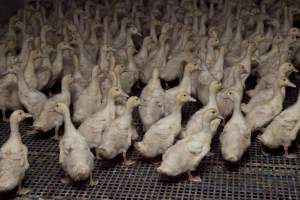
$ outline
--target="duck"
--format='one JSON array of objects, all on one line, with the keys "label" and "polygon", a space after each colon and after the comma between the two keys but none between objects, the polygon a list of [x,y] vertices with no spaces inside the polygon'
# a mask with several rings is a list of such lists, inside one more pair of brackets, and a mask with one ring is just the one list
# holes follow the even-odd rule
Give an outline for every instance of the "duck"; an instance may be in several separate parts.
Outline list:
[{"label": "duck", "polygon": [[152,73],[152,77],[149,81],[147,85],[144,87],[140,96],[141,104],[139,107],[139,114],[143,124],[143,130],[146,131],[156,122],[162,117],[164,116],[164,90],[161,85],[161,83],[159,77],[159,69],[155,68]]},{"label": "duck", "polygon": [[[181,133],[180,137],[183,138],[189,135],[197,134],[197,133],[201,131],[203,127],[202,126],[203,116],[206,111],[207,110],[211,108],[216,109],[219,113],[216,97],[218,92],[222,89],[222,85],[221,83],[217,81],[213,81],[210,85],[209,90],[209,99],[208,104],[196,112],[192,115],[184,129]],[[211,125],[211,129],[213,133],[216,133],[218,127],[220,123],[220,119],[216,119],[212,121]]]},{"label": "duck", "polygon": [[93,68],[92,74],[92,78],[89,84],[81,93],[77,100],[77,101],[74,102],[73,107],[73,118],[72,118],[75,123],[82,123],[85,119],[91,115],[100,107],[102,100],[102,96],[99,81],[100,72],[100,67],[101,66],[97,65]]},{"label": "duck", "polygon": [[63,54],[64,50],[70,49],[68,50],[73,50],[73,49],[67,42],[61,41],[63,42],[58,43],[56,49],[56,55],[55,59],[52,64],[52,70],[51,77],[47,85],[48,88],[51,88],[61,76],[62,74],[64,64],[63,61]]},{"label": "duck", "polygon": [[190,135],[179,141],[174,145],[168,148],[165,152],[162,157],[162,161],[160,165],[157,170],[161,174],[169,176],[176,176],[185,172],[189,173],[188,174],[189,181],[194,182],[202,182],[200,176],[193,176],[190,172],[195,170],[201,161],[210,151],[211,145],[211,141],[214,135],[211,130],[211,122],[217,118],[218,114],[217,110],[213,108],[209,108],[204,112],[202,124],[203,129],[197,134]]},{"label": "duck", "polygon": [[[280,77],[283,76],[289,77],[289,75],[293,72],[297,73],[298,71],[293,64],[289,62],[286,62],[281,65],[280,64],[279,70],[274,73],[271,73],[264,76],[260,78],[257,84],[253,90],[250,90],[246,91],[246,93],[249,97],[253,97],[255,96],[263,90],[266,89],[270,88],[271,85],[272,87],[272,83],[276,80],[276,76]],[[268,96],[267,94],[266,96]],[[265,96],[265,93],[264,94]]]},{"label": "duck", "polygon": [[27,62],[25,66],[24,67],[24,76],[25,80],[30,87],[37,89],[38,87],[38,80],[35,71],[35,67],[34,62],[37,58],[41,58],[42,56],[41,52],[36,50],[32,50],[34,51],[31,51],[27,60]]},{"label": "duck", "polygon": [[233,89],[243,95],[244,89],[243,81],[242,78],[243,74],[248,73],[248,72],[245,66],[241,65],[235,65],[237,66],[233,66],[234,75],[233,76],[233,81],[232,85],[228,86],[221,91],[217,96],[217,101],[219,110],[222,116],[226,117],[230,115],[232,113],[233,109],[233,102],[225,97],[227,95],[225,95],[228,89]]},{"label": "duck", "polygon": [[[250,100],[247,104],[242,104],[242,111],[248,112],[246,111],[250,110],[259,102],[267,100],[271,98],[273,94],[272,85],[273,82],[276,81],[276,77],[287,77],[293,72],[298,72],[298,70],[290,63],[286,62],[281,65],[277,74],[269,74],[263,77],[262,77],[253,91],[249,91],[252,96]],[[283,87],[282,92],[282,94],[285,95],[285,90]]]},{"label": "duck", "polygon": [[292,87],[297,87],[285,77],[278,77],[275,82],[274,80],[273,87],[273,93],[272,98],[263,102],[260,102],[255,106],[248,112],[246,112],[246,120],[250,126],[252,132],[262,128],[270,122],[274,117],[280,113],[283,107],[283,101],[285,97],[286,96],[282,94],[282,88],[287,86]]},{"label": "duck", "polygon": [[246,150],[247,150],[251,143],[251,129],[249,125],[241,111],[241,104],[242,96],[240,92],[233,89],[229,89],[226,94],[226,98],[230,99],[234,105],[233,113],[231,117],[225,126],[220,136],[221,151],[224,159],[229,162],[236,162],[240,160]]},{"label": "duck", "polygon": [[50,112],[55,112],[63,116],[64,122],[64,133],[59,143],[59,164],[61,165],[67,176],[67,178],[61,181],[66,184],[69,180],[70,177],[72,181],[78,182],[87,180],[89,177],[90,181],[88,185],[93,186],[96,184],[93,180],[92,174],[94,167],[94,156],[90,150],[88,144],[85,139],[74,126],[71,120],[69,109],[68,105],[61,103],[56,103]]},{"label": "duck", "polygon": [[20,122],[27,118],[32,117],[32,115],[26,113],[22,110],[15,110],[11,115],[9,120],[10,122],[10,136],[6,142],[2,146],[0,149],[0,193],[7,192],[12,190],[18,186],[17,195],[24,195],[28,194],[31,190],[27,188],[22,187],[22,181],[25,176],[26,171],[29,169],[28,154],[28,149],[26,145],[22,141],[21,134],[19,131],[19,126]]},{"label": "duck", "polygon": [[121,90],[121,89],[117,87],[113,87],[109,89],[109,91],[106,103],[103,107],[98,109],[94,114],[85,119],[79,127],[78,130],[86,140],[87,141],[90,148],[96,148],[96,155],[97,159],[101,159],[99,152],[96,147],[101,143],[103,132],[105,128],[110,126],[111,122],[116,119],[116,99],[121,96],[128,97],[128,95]]},{"label": "duck", "polygon": [[131,126],[132,120],[132,112],[134,108],[140,105],[140,100],[137,96],[132,96],[127,100],[126,105],[126,111],[122,113],[122,115],[117,117],[114,121],[111,122],[110,126],[106,127],[103,133],[102,140],[101,144],[97,148],[102,158],[108,159],[112,159],[118,155],[118,154],[122,154],[124,161],[124,165],[131,165],[135,163],[135,162],[127,159],[126,153],[128,149],[131,145],[131,141],[136,137],[136,130]]},{"label": "duck", "polygon": [[179,85],[175,87],[169,89],[165,91],[164,104],[164,113],[165,115],[169,115],[174,109],[176,104],[176,95],[180,93],[181,92],[187,92],[190,96],[192,88],[191,83],[191,76],[194,71],[199,70],[200,70],[200,66],[198,63],[192,62],[186,64],[184,70],[184,74],[182,79]]},{"label": "duck", "polygon": [[71,96],[72,102],[76,102],[80,95],[83,90],[88,86],[89,82],[83,76],[80,70],[79,62],[79,58],[78,57],[76,54],[73,54],[73,58],[74,68],[72,75],[74,80],[73,81],[70,88],[71,94]]},{"label": "duck", "polygon": [[45,132],[49,131],[54,128],[55,128],[55,134],[53,138],[53,139],[58,140],[59,140],[59,128],[63,123],[63,117],[59,114],[55,112],[51,112],[51,111],[55,105],[55,104],[59,102],[64,103],[69,106],[71,103],[71,101],[70,86],[73,80],[72,74],[71,76],[70,74],[65,76],[62,80],[61,87],[61,92],[47,99],[38,117],[34,122],[32,126],[34,130],[39,131]]},{"label": "duck", "polygon": [[25,80],[24,75],[23,69],[17,65],[13,65],[9,70],[10,73],[15,73],[17,77],[18,89],[18,97],[21,103],[32,116],[33,120],[36,120],[40,113],[44,105],[47,100],[48,99],[46,95],[38,90],[29,86]]},{"label": "duck", "polygon": [[134,54],[136,51],[134,46],[128,46],[127,49],[127,64],[124,71],[120,75],[120,83],[122,87],[122,88],[126,93],[130,93],[133,86],[138,80],[139,78],[139,73],[134,58]]},{"label": "duck", "polygon": [[161,34],[159,38],[159,46],[156,51],[154,51],[153,55],[149,56],[148,60],[145,65],[143,70],[141,71],[140,76],[141,81],[146,84],[149,80],[151,78],[152,72],[154,68],[159,68],[163,67],[166,63],[167,59],[167,56],[169,49],[168,45],[166,43],[168,39],[168,35],[166,34]]},{"label": "duck", "polygon": [[181,128],[181,121],[182,117],[181,113],[181,109],[184,103],[191,101],[192,102],[197,101],[186,92],[180,92],[176,97],[176,104],[175,108],[171,114],[159,120],[153,124],[145,134],[141,142],[136,142],[134,145],[136,149],[143,157],[148,158],[153,158],[164,153],[174,142],[176,137],[180,134]]},{"label": "duck", "polygon": [[297,102],[283,111],[273,119],[271,123],[265,128],[262,134],[257,136],[258,140],[261,144],[266,146],[269,148],[274,149],[279,147],[282,146],[284,147],[284,157],[289,159],[293,159],[298,157],[294,154],[289,153],[288,149],[289,147],[296,138],[299,130],[300,128],[300,116],[298,111],[300,107],[300,95],[298,95],[298,97]]}]

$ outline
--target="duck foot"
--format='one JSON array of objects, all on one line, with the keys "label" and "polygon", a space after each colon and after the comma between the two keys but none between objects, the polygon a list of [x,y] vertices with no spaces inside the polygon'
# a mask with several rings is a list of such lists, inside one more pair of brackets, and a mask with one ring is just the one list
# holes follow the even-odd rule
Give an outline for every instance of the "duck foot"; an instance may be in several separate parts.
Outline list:
[{"label": "duck foot", "polygon": [[132,165],[136,163],[136,161],[130,160],[127,159],[126,152],[125,152],[121,155],[123,155],[123,161],[124,159],[123,164],[127,166],[128,166]]},{"label": "duck foot", "polygon": [[28,135],[34,135],[38,133],[38,131],[36,130],[29,130],[25,133]]},{"label": "duck foot", "polygon": [[130,166],[135,164],[137,162],[133,160],[127,160],[122,163],[126,166]]},{"label": "duck foot", "polygon": [[98,183],[98,181],[94,181],[93,178],[92,173],[90,176],[89,186],[93,187],[97,185]]},{"label": "duck foot", "polygon": [[289,154],[288,151],[288,146],[284,146],[284,157],[288,159],[293,159],[297,158],[297,155],[295,154]]},{"label": "duck foot", "polygon": [[297,157],[297,155],[295,154],[284,154],[284,157],[288,159],[296,159]]},{"label": "duck foot", "polygon": [[59,136],[55,135],[52,137],[51,138],[52,140],[59,141],[60,140]]},{"label": "duck foot", "polygon": [[206,156],[209,157],[211,157],[215,155],[216,154],[212,152],[208,152]]},{"label": "duck foot", "polygon": [[70,178],[66,177],[65,177],[60,180],[62,184],[63,183],[64,185],[68,185],[72,183],[70,182],[72,182]]},{"label": "duck foot", "polygon": [[30,191],[31,193],[31,189],[29,188],[22,188],[21,184],[19,184],[18,188],[17,195],[22,196],[23,196],[29,193]]},{"label": "duck foot", "polygon": [[188,177],[189,181],[193,182],[198,183],[202,182],[202,180],[200,176],[193,176],[189,170],[188,175]]}]

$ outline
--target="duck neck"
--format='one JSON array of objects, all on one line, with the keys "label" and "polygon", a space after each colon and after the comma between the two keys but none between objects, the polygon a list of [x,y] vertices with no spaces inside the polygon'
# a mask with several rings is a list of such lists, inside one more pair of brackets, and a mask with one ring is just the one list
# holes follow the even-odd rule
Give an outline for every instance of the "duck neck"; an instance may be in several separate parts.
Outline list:
[{"label": "duck neck", "polygon": [[93,44],[98,44],[97,34],[96,29],[97,31],[97,27],[93,26],[91,27],[91,31],[90,42]]},{"label": "duck neck", "polygon": [[234,107],[233,110],[233,114],[232,118],[236,118],[239,117],[237,118],[243,117],[240,106],[241,102],[241,99],[239,98],[235,98],[237,99],[234,99],[233,103]]},{"label": "duck neck", "polygon": [[192,73],[189,69],[185,69],[183,78],[180,83],[180,87],[186,91],[189,92],[191,92],[191,73]]},{"label": "duck neck", "polygon": [[205,116],[202,122],[202,128],[203,132],[211,133],[211,120],[205,119]]},{"label": "duck neck", "polygon": [[208,107],[216,107],[217,103],[216,98],[217,93],[216,89],[212,88],[210,88],[209,94]]},{"label": "duck neck", "polygon": [[[63,116],[64,120],[64,124],[65,134],[70,134],[74,133],[75,132],[71,130],[76,130],[71,120],[70,114],[69,110],[65,110],[67,111],[64,111]],[[65,135],[67,136],[69,135]]]},{"label": "duck neck", "polygon": [[63,94],[64,93],[69,94],[69,83],[65,82],[62,82],[61,90]]},{"label": "duck neck", "polygon": [[289,19],[289,15],[288,8],[286,5],[284,8],[284,15],[283,28],[284,34],[287,34],[289,29],[291,28],[291,24]]},{"label": "duck neck", "polygon": [[199,18],[197,14],[194,14],[193,17],[193,27],[192,25],[193,29],[193,31],[196,35],[198,33],[199,29]]},{"label": "duck neck", "polygon": [[19,130],[19,124],[18,122],[14,122],[10,121],[10,130],[11,130],[9,139],[12,140],[21,142],[21,136]]},{"label": "duck neck", "polygon": [[241,21],[239,18],[238,23],[235,36],[234,39],[235,42],[239,42],[239,44],[242,40],[241,28],[242,24],[242,19]]},{"label": "duck neck", "polygon": [[205,13],[204,15],[202,15],[200,23],[200,35],[204,35],[202,36],[206,35],[207,29],[206,25],[207,17]]},{"label": "duck neck", "polygon": [[156,42],[158,41],[158,39],[156,31],[156,27],[155,23],[152,23],[150,29],[150,35],[153,41]]}]

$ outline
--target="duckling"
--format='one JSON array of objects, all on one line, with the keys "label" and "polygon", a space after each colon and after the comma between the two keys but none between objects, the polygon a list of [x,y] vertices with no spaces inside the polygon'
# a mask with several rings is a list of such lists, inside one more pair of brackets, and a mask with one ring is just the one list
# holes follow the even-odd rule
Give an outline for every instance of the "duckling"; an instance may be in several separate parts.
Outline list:
[{"label": "duckling", "polygon": [[[74,126],[70,118],[70,114],[69,109],[67,105],[63,103],[56,103],[50,112],[55,112],[58,114],[63,116],[64,122],[64,134],[59,143],[59,147],[60,151],[59,156],[59,162],[67,175],[69,177],[75,182],[87,180],[90,177],[90,186],[96,185],[92,177],[92,172],[94,168],[94,156],[90,150],[88,145],[85,139]],[[61,181],[66,184],[67,179]]]},{"label": "duckling", "polygon": [[118,117],[113,121],[111,123],[104,131],[102,138],[102,141],[99,147],[97,147],[99,153],[100,153],[101,157],[107,159],[111,159],[118,155],[118,154],[122,153],[125,165],[130,165],[134,164],[134,161],[127,160],[126,152],[130,146],[136,132],[136,130],[131,126],[132,120],[132,114],[133,108],[140,105],[140,98],[133,96],[128,99],[126,105],[126,111],[122,115]]},{"label": "duckling", "polygon": [[298,111],[300,108],[300,95],[299,93],[298,98],[298,99],[296,103],[280,113],[280,114],[276,116],[272,122],[266,127],[263,133],[263,134],[258,136],[258,140],[264,145],[270,148],[277,148],[281,146],[285,147],[284,148],[284,156],[287,158],[294,158],[297,156],[294,154],[289,154],[288,149],[288,148],[295,139],[300,128],[300,114]]},{"label": "duckling", "polygon": [[62,124],[63,123],[63,119],[61,115],[57,113],[53,112],[49,112],[52,110],[56,103],[60,102],[66,104],[66,105],[70,105],[71,101],[71,97],[69,89],[70,89],[70,85],[73,81],[73,77],[70,75],[66,75],[62,80],[61,93],[55,95],[48,99],[47,100],[44,105],[38,117],[34,122],[33,125],[33,129],[39,131],[45,132],[49,131],[54,128],[55,128],[55,137],[54,135],[53,139],[58,140],[59,138],[59,128]]},{"label": "duckling", "polygon": [[159,77],[159,69],[156,68],[153,70],[152,77],[144,88],[142,92],[140,97],[141,99],[141,104],[139,107],[139,112],[143,125],[144,132],[145,131],[146,131],[156,122],[163,116],[164,112],[164,91],[161,85]]},{"label": "duckling", "polygon": [[19,131],[19,123],[25,119],[33,116],[26,113],[22,110],[16,110],[11,114],[10,119],[10,128],[11,130],[9,139],[3,144],[0,150],[0,193],[10,191],[14,189],[14,188],[18,186],[18,191],[16,192],[20,195],[24,195],[30,192],[30,189],[22,188],[22,180],[25,176],[25,172],[29,169],[28,154],[28,150],[26,146],[22,142],[21,135]]},{"label": "duckling", "polygon": [[100,67],[99,65],[95,65],[93,70],[92,73],[92,78],[89,84],[81,93],[76,102],[74,102],[73,113],[73,121],[77,123],[81,123],[88,117],[94,113],[96,109],[100,107],[101,103],[102,97],[101,91],[99,83]]},{"label": "duckling", "polygon": [[195,177],[191,176],[191,171],[195,170],[198,165],[203,158],[209,153],[211,146],[211,141],[214,135],[211,130],[211,122],[217,118],[218,118],[218,114],[217,110],[213,108],[209,108],[204,112],[202,124],[203,129],[199,133],[187,136],[187,137],[179,141],[174,145],[167,149],[163,155],[162,162],[160,166],[157,170],[159,173],[170,176],[176,176],[184,172],[188,172],[189,180],[195,182],[201,182],[201,178],[199,176]]},{"label": "duckling", "polygon": [[[195,134],[201,131],[203,127],[202,126],[203,116],[207,109],[213,108],[217,110],[219,113],[216,98],[217,93],[222,89],[222,85],[221,83],[217,81],[213,81],[210,85],[209,90],[209,99],[208,104],[199,110],[194,114],[192,115],[185,128],[186,129],[181,132],[181,138],[183,138],[189,135]],[[220,123],[220,119],[216,119],[212,121],[211,125],[211,129],[214,134],[215,134]]]},{"label": "duckling", "polygon": [[182,116],[181,113],[181,109],[184,103],[191,101],[195,102],[196,100],[190,96],[188,92],[180,92],[176,98],[176,104],[175,108],[171,114],[153,124],[145,134],[143,140],[134,144],[135,147],[138,151],[142,155],[147,158],[153,158],[163,153],[173,144],[175,139],[179,134],[181,130],[181,120]]},{"label": "duckling", "polygon": [[247,112],[246,116],[246,120],[249,124],[251,128],[252,131],[259,130],[257,129],[262,128],[267,124],[277,115],[281,112],[283,105],[282,106],[285,95],[282,95],[282,88],[287,86],[292,87],[297,87],[285,77],[279,77],[273,84],[273,95],[271,99],[263,102],[259,102],[255,107]]},{"label": "duckling", "polygon": [[200,67],[198,63],[189,63],[185,65],[184,74],[182,79],[179,85],[175,87],[165,91],[164,104],[164,109],[165,115],[169,115],[174,109],[176,104],[176,95],[181,92],[187,92],[190,96],[192,88],[191,83],[191,78],[192,72],[193,72],[198,69],[200,69]]},{"label": "duckling", "polygon": [[226,94],[226,98],[228,98],[232,101],[234,105],[234,109],[233,114],[230,120],[226,124],[220,136],[221,151],[224,159],[230,162],[236,162],[241,159],[242,156],[247,149],[250,145],[251,141],[251,130],[241,111],[240,105],[241,103],[242,97],[241,93],[233,89],[229,89]]},{"label": "duckling", "polygon": [[[106,104],[92,115],[85,120],[79,127],[78,129],[80,133],[81,133],[88,143],[90,148],[94,148],[101,144],[102,136],[103,132],[105,128],[110,126],[111,122],[116,118],[116,106],[115,102],[117,98],[121,96],[128,97],[128,95],[124,93],[121,89],[116,87],[112,87],[109,91],[107,98]],[[97,148],[96,151],[96,155],[99,160],[101,155],[97,152]]]}]

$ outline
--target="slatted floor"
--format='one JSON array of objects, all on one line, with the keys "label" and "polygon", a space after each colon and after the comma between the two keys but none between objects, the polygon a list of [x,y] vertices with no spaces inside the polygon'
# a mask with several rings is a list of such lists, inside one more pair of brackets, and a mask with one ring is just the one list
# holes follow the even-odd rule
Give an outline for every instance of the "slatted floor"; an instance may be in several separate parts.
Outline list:
[{"label": "slatted floor", "polygon": [[[21,130],[23,137],[23,142],[29,147],[29,157],[30,167],[23,182],[25,187],[32,187],[32,192],[28,194],[28,199],[98,199],[105,200],[112,199],[129,200],[133,199],[146,200],[195,199],[212,200],[227,199],[280,200],[295,200],[300,199],[300,151],[293,147],[291,151],[297,153],[298,158],[294,159],[285,159],[283,156],[283,150],[281,149],[271,152],[271,156],[265,156],[260,152],[260,147],[253,138],[253,144],[246,153],[241,162],[237,165],[229,165],[222,160],[218,140],[218,134],[215,138],[212,145],[212,151],[215,155],[205,158],[195,173],[201,175],[203,183],[192,183],[186,180],[186,176],[184,175],[175,179],[167,179],[160,177],[156,170],[159,165],[144,161],[132,148],[129,153],[129,158],[137,161],[136,165],[127,167],[122,165],[120,157],[109,162],[105,162],[97,161],[94,173],[94,177],[98,182],[97,186],[93,187],[87,187],[78,185],[68,186],[62,184],[60,180],[63,176],[63,172],[58,163],[58,144],[48,137],[38,136],[28,136],[24,134],[30,127],[30,122],[26,122],[21,125]],[[183,107],[183,121],[187,121],[190,115],[196,111],[200,106],[196,103],[191,103]],[[0,145],[6,140],[9,134],[9,126],[5,123],[0,123]],[[297,89],[288,89],[287,95],[285,103],[285,107],[297,100]],[[134,123],[141,135],[141,124],[136,111],[134,112]],[[0,199],[15,199],[14,192],[1,196]],[[297,85],[300,85],[299,80]]]}]

